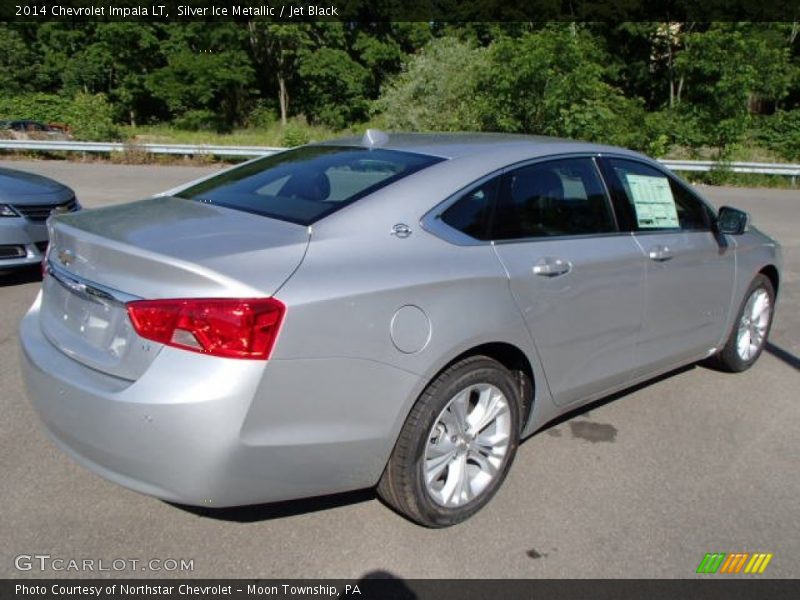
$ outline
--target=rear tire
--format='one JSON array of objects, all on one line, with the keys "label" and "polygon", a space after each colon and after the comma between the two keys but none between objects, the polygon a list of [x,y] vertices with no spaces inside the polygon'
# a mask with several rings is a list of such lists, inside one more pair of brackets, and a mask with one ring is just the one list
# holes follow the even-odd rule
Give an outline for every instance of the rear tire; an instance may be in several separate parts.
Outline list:
[{"label": "rear tire", "polygon": [[764,274],[759,274],[752,281],[744,297],[729,337],[725,345],[713,359],[712,365],[729,372],[741,372],[746,370],[754,364],[763,350],[769,335],[773,317],[775,301],[775,291],[771,282]]},{"label": "rear tire", "polygon": [[504,480],[515,455],[519,441],[520,404],[515,380],[505,367],[493,359],[483,356],[472,356],[453,364],[429,384],[412,409],[401,431],[377,490],[382,499],[398,512],[415,522],[428,527],[448,527],[469,518],[489,502]]}]

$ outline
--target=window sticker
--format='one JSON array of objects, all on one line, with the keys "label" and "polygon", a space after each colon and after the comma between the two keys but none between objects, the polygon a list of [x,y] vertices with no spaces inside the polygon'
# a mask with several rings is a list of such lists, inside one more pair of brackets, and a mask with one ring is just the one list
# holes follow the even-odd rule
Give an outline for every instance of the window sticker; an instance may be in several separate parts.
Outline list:
[{"label": "window sticker", "polygon": [[631,198],[635,208],[638,226],[642,229],[669,228],[676,228],[680,227],[675,203],[668,179],[663,177],[658,177],[627,173],[625,174]]}]

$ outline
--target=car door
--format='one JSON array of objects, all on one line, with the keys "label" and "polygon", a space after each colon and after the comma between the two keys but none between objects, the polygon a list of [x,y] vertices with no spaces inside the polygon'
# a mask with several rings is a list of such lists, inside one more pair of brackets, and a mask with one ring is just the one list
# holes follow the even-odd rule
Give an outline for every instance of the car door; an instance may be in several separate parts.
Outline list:
[{"label": "car door", "polygon": [[617,213],[625,215],[637,241],[646,255],[646,297],[643,323],[636,349],[639,375],[687,362],[709,354],[722,337],[730,302],[735,270],[734,248],[727,243],[725,237],[714,232],[714,212],[686,186],[664,170],[637,160],[608,157],[603,160],[604,173],[609,187],[616,198]]},{"label": "car door", "polygon": [[631,378],[635,366],[634,352],[640,329],[643,309],[644,256],[631,234],[619,231],[612,207],[593,157],[572,157],[539,162],[510,170],[503,178],[491,226],[495,250],[510,278],[510,286],[532,336],[554,401],[561,405],[598,396],[609,389],[619,387]]}]

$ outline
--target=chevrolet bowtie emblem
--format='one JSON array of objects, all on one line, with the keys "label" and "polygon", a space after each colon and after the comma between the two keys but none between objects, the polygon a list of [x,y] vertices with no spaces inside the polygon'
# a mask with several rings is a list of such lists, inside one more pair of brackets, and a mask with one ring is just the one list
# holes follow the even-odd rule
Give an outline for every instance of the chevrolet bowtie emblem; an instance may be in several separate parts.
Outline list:
[{"label": "chevrolet bowtie emblem", "polygon": [[55,207],[50,211],[50,215],[57,215],[66,213],[70,212],[69,208],[65,205],[60,205]]}]

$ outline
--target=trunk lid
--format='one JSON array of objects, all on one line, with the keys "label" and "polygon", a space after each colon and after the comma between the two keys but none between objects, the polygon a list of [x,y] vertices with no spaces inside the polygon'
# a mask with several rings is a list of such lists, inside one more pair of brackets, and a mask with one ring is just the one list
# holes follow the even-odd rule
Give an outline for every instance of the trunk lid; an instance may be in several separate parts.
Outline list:
[{"label": "trunk lid", "polygon": [[42,330],[53,344],[70,357],[92,368],[117,377],[134,380],[141,375],[161,348],[160,344],[140,338],[133,329],[124,303],[134,299],[180,298],[263,297],[273,295],[300,265],[309,242],[309,231],[307,227],[195,201],[169,197],[160,197],[147,200],[56,217],[50,221],[50,248],[47,255],[53,274],[44,279],[41,318]]}]

